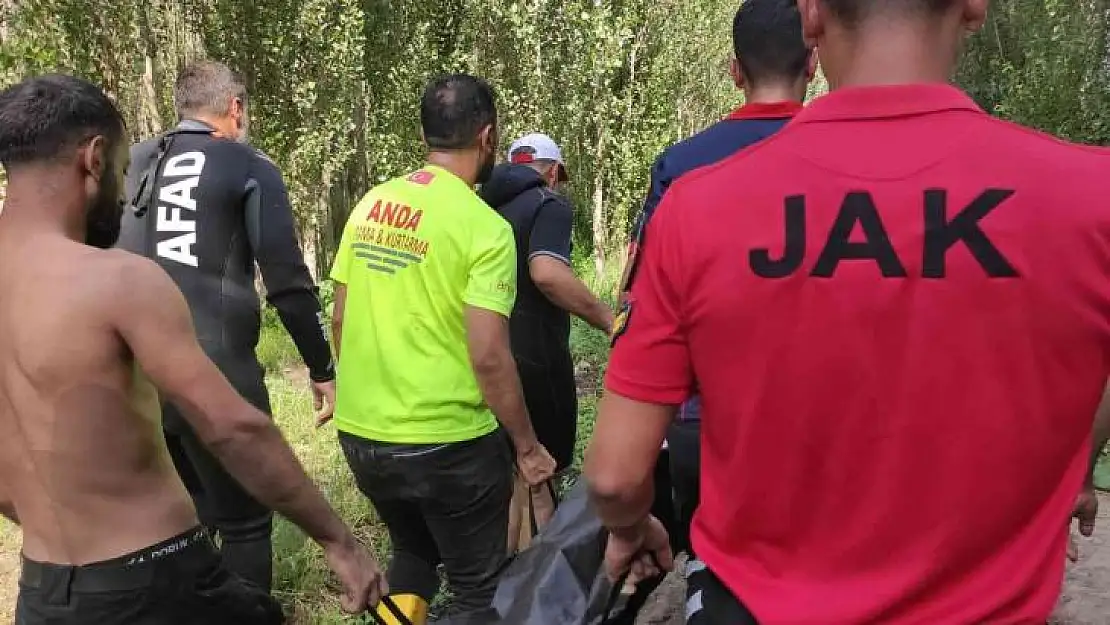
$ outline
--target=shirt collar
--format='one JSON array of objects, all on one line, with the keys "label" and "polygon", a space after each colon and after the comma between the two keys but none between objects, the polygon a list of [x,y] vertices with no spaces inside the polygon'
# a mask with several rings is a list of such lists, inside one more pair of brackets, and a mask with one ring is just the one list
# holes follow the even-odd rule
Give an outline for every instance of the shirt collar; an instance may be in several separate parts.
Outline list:
[{"label": "shirt collar", "polygon": [[788,119],[798,114],[804,108],[801,103],[793,101],[781,101],[777,102],[759,102],[747,103],[733,111],[725,118],[731,121],[765,119]]},{"label": "shirt collar", "polygon": [[427,163],[418,171],[424,171],[433,174],[434,177],[450,181],[450,184],[459,186],[473,192],[474,188],[452,172],[440,166],[429,163]]},{"label": "shirt collar", "polygon": [[949,84],[931,84],[893,85],[847,87],[833,91],[815,100],[796,117],[795,123],[898,118],[949,111],[984,112],[966,93]]}]

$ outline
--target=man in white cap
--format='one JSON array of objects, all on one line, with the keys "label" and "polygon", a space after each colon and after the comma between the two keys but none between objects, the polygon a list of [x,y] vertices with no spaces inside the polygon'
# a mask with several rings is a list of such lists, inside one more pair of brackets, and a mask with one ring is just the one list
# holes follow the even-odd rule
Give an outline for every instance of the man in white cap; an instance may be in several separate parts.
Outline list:
[{"label": "man in white cap", "polygon": [[[518,278],[518,296],[510,321],[511,342],[530,415],[539,440],[557,461],[557,472],[565,470],[572,464],[576,438],[577,402],[572,358],[569,349],[570,315],[576,316],[603,332],[609,332],[613,317],[613,311],[597,298],[574,273],[570,263],[573,214],[571,202],[560,190],[568,178],[560,147],[547,135],[533,132],[512,143],[507,163],[497,166],[481,190],[482,198],[512,224],[517,246]],[[543,500],[536,505],[537,524],[542,525],[549,510],[547,497],[554,499],[553,489],[541,489]]]}]

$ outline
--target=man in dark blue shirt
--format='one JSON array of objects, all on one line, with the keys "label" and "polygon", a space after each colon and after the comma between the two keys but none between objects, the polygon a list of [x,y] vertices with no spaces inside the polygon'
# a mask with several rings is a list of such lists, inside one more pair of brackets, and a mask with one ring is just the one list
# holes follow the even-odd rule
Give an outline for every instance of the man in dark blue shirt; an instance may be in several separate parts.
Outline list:
[{"label": "man in dark blue shirt", "polygon": [[[666,149],[657,159],[652,169],[650,190],[642,211],[636,221],[624,275],[621,282],[622,300],[626,297],[637,267],[637,252],[649,231],[648,225],[655,209],[670,186],[680,177],[694,170],[723,160],[779,131],[801,110],[808,85],[816,71],[816,53],[803,43],[800,16],[794,0],[746,0],[738,10],[733,23],[734,57],[729,68],[732,78],[745,97],[745,104],[714,125],[693,136]],[[657,501],[654,510],[668,528],[674,550],[689,549],[689,530],[698,495],[699,429],[699,400],[695,397],[682,407],[678,420],[668,433],[667,446],[656,472]],[[622,315],[618,314],[613,334],[621,331]],[[674,500],[671,504],[672,490],[659,482],[665,479],[672,483]],[[665,466],[670,461],[670,476]]]}]

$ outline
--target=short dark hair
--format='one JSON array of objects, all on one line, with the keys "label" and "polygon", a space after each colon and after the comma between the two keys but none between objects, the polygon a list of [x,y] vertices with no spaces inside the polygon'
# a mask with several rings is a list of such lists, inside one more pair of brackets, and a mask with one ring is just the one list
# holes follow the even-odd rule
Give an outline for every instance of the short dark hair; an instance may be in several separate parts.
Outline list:
[{"label": "short dark hair", "polygon": [[51,160],[60,157],[65,150],[74,148],[97,135],[105,136],[113,148],[124,140],[125,126],[119,110],[99,87],[85,80],[67,75],[51,74],[27,79],[0,92],[0,163],[10,171],[22,165]]},{"label": "short dark hair", "polygon": [[879,13],[903,13],[908,12],[920,14],[935,14],[945,10],[951,6],[953,0],[824,0],[831,10],[839,19],[847,24],[856,24],[861,20]]},{"label": "short dark hair", "polygon": [[209,60],[203,60],[188,64],[178,75],[174,90],[175,109],[180,118],[186,118],[200,114],[206,114],[220,116],[228,113],[230,100],[237,97],[245,103],[247,98],[246,82],[241,74],[233,70],[225,64]]},{"label": "short dark hair", "polygon": [[483,128],[498,123],[494,91],[489,84],[480,78],[465,74],[453,74],[436,78],[428,82],[421,101],[421,122],[425,140],[429,148],[449,150],[473,146]]},{"label": "short dark hair", "polygon": [[804,43],[800,14],[795,0],[744,0],[736,14],[733,23],[733,35],[734,51],[746,79],[753,83],[778,80],[795,80],[805,73],[811,52]]}]

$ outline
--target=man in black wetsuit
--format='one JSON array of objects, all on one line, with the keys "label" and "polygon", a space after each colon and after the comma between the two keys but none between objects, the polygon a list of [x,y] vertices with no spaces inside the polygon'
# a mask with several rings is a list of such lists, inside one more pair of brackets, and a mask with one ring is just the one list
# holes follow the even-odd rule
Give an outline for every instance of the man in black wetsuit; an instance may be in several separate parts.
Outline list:
[{"label": "man in black wetsuit", "polygon": [[[289,198],[279,170],[265,155],[245,143],[247,131],[246,92],[242,78],[222,64],[206,61],[190,65],[178,77],[174,99],[181,122],[171,131],[132,147],[126,192],[137,210],[125,215],[119,246],[154,260],[170,274],[188,300],[200,344],[238,391],[261,411],[270,412],[263,371],[254,354],[260,330],[260,307],[254,281],[256,263],[260,267],[270,304],[275,307],[309,369],[317,410],[332,411],[335,390],[332,352],[325,333],[316,288],[299,248]],[[264,588],[270,589],[272,512],[247,493],[201,444],[174,405],[163,405],[166,438],[177,469],[195,501],[202,522],[221,535],[223,557],[232,571]]]}]

